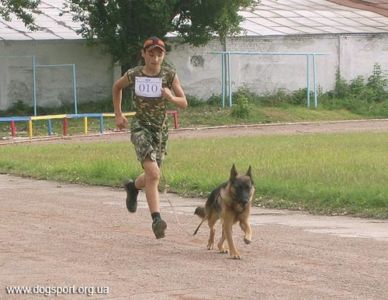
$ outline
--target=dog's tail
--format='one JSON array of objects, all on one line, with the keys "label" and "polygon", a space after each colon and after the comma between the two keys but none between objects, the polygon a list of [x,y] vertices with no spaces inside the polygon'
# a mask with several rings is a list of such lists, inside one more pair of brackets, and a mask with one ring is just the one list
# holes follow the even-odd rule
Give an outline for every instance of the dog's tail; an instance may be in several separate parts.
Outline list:
[{"label": "dog's tail", "polygon": [[203,219],[207,216],[206,215],[205,207],[200,207],[200,206],[196,208],[194,214],[197,215],[202,219]]},{"label": "dog's tail", "polygon": [[196,229],[193,234],[194,235],[196,235],[199,229],[203,223],[206,219],[206,214],[205,207],[197,207],[195,210],[194,214],[199,216],[202,220],[201,222]]}]

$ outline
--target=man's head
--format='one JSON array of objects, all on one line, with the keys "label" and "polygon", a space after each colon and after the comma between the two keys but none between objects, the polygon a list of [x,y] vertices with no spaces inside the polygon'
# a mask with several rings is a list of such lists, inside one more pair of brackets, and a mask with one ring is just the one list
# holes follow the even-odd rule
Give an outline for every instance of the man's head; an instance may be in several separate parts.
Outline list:
[{"label": "man's head", "polygon": [[147,39],[144,43],[142,51],[142,56],[144,60],[144,62],[147,68],[148,68],[155,69],[153,68],[159,69],[164,59],[165,53],[165,46],[164,42],[160,39],[156,37],[152,37]]}]

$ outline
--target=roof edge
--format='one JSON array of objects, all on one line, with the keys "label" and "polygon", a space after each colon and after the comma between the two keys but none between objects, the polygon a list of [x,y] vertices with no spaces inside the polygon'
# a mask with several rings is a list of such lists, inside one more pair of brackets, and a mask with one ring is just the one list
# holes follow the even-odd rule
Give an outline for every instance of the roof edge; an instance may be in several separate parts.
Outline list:
[{"label": "roof edge", "polygon": [[328,1],[339,5],[344,6],[355,8],[357,9],[370,11],[384,16],[388,18],[388,10],[383,8],[381,8],[370,2],[359,0],[328,0]]}]

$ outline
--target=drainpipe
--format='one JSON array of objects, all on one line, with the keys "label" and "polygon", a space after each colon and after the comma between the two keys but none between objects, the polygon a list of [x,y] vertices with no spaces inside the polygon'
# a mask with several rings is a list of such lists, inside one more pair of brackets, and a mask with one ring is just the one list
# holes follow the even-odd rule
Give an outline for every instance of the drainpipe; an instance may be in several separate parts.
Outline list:
[{"label": "drainpipe", "polygon": [[338,39],[337,54],[338,63],[337,70],[339,75],[341,75],[341,49],[342,51],[341,46],[341,35],[338,35]]}]

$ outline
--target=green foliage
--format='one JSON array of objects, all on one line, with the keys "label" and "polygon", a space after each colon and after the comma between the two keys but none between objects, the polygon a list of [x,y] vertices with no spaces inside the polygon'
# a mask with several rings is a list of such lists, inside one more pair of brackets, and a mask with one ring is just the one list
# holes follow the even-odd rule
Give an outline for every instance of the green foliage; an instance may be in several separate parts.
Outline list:
[{"label": "green foliage", "polygon": [[262,102],[268,105],[275,106],[277,106],[288,102],[290,98],[288,93],[283,89],[279,89],[272,95],[266,95],[265,99],[262,99]]},{"label": "green foliage", "polygon": [[32,10],[35,13],[39,13],[37,8],[41,0],[0,0],[0,17],[4,18],[5,21],[10,21],[13,15],[20,19],[29,30],[37,30],[38,28],[34,23],[34,19],[31,13]]},{"label": "green foliage", "polygon": [[206,102],[207,104],[212,106],[216,106],[220,107],[221,103],[222,99],[221,101],[221,96],[218,96],[213,94],[211,97],[210,96]]},{"label": "green foliage", "polygon": [[133,66],[139,62],[139,52],[145,39],[154,35],[163,37],[170,32],[177,32],[184,42],[197,46],[207,43],[216,33],[222,38],[228,35],[232,35],[240,31],[239,25],[243,18],[238,15],[238,11],[243,8],[251,7],[257,4],[257,0],[197,0],[193,1],[181,0],[115,0],[107,1],[73,0],[68,3],[68,11],[73,15],[73,19],[82,23],[79,33],[93,43],[99,43],[105,46],[107,51],[113,56],[114,61],[119,61],[122,65]]},{"label": "green foliage", "polygon": [[[113,107],[111,98],[96,102],[92,101],[80,103],[78,105],[78,113],[92,113],[113,112]],[[33,108],[31,105],[21,101],[18,101],[5,111],[0,111],[1,116],[26,116],[33,115]],[[37,111],[38,115],[63,114],[70,113],[74,113],[74,105],[71,103],[65,103],[60,106],[54,107],[47,107],[37,106]],[[123,106],[124,111],[129,111],[131,110],[128,104],[124,103]]]},{"label": "green foliage", "polygon": [[349,87],[346,81],[340,75],[339,69],[338,71],[337,69],[336,75],[336,79],[334,92],[333,94],[335,98],[343,98],[349,95]]},{"label": "green foliage", "polygon": [[221,41],[223,41],[227,35],[233,35],[240,32],[240,27],[239,25],[243,19],[238,13],[239,9],[257,6],[256,5],[260,2],[253,0],[232,0],[228,1],[222,0],[200,0],[196,1],[177,1],[179,9],[173,20],[175,29],[185,41],[193,45],[198,46],[206,43],[213,37],[216,32],[219,36]]},{"label": "green foliage", "polygon": [[[307,101],[307,89],[305,88],[301,89],[299,89],[295,91],[292,92],[290,96],[289,103],[297,105],[306,105]],[[313,99],[313,93],[311,90],[310,95],[310,99]],[[318,93],[319,95],[319,91],[318,89]]]},{"label": "green foliage", "polygon": [[[306,105],[307,100],[306,99],[307,89],[299,89],[290,93],[283,89],[279,89],[273,94],[268,94],[261,96],[256,95],[251,92],[249,98],[251,103],[255,103],[259,105],[268,106],[274,106],[272,107],[280,106],[285,104],[300,105]],[[312,97],[312,91],[310,96]]]},{"label": "green foliage", "polygon": [[196,97],[194,96],[187,95],[186,99],[187,97],[188,106],[193,107],[197,107],[202,106],[204,105],[204,101],[202,101]]},{"label": "green foliage", "polygon": [[10,108],[5,111],[0,111],[0,114],[3,116],[22,116],[29,115],[33,114],[33,110],[31,106],[27,105],[25,102],[18,100],[20,101],[15,102]]},{"label": "green foliage", "polygon": [[235,100],[235,102],[232,107],[231,111],[231,115],[236,118],[242,119],[246,119],[248,118],[250,114],[251,108],[250,109],[249,99],[247,96],[247,95],[242,94],[238,94],[238,95]]},{"label": "green foliage", "polygon": [[[347,89],[352,92],[352,94],[356,95],[360,95],[362,94],[364,89],[365,89],[365,81],[363,77],[361,76],[359,76],[357,77],[351,81],[350,85]],[[343,82],[346,84],[346,81]]]},{"label": "green foliage", "polygon": [[233,98],[235,103],[239,102],[239,100],[237,99],[244,98],[246,99],[248,103],[253,103],[257,102],[257,100],[258,96],[247,88],[248,87],[243,86],[243,87],[238,88],[238,90],[232,94],[232,98]]},{"label": "green foliage", "polygon": [[388,86],[388,82],[387,78],[383,75],[381,67],[378,63],[374,65],[373,73],[368,79],[368,81],[366,85],[367,86],[370,93],[368,100],[370,101],[381,102],[385,100],[388,100],[388,94],[386,90],[387,86]]},{"label": "green foliage", "polygon": [[359,76],[349,82],[345,81],[337,72],[335,90],[322,95],[320,103],[322,103],[325,108],[334,109],[346,109],[352,112],[365,116],[388,117],[388,80],[384,75],[379,64],[374,64],[372,75],[366,80],[361,76]]}]

